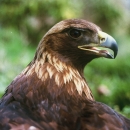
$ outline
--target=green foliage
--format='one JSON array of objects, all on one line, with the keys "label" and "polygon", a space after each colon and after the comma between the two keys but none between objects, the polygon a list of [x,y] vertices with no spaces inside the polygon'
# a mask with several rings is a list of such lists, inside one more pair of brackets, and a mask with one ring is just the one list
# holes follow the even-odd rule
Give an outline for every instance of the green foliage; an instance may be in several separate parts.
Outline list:
[{"label": "green foliage", "polygon": [[80,10],[75,10],[75,8],[80,8],[80,4],[74,4],[72,3],[76,0],[69,1],[69,0],[47,0],[49,1],[43,0],[33,0],[29,1],[17,0],[13,0],[7,1],[9,0],[5,0],[0,3],[0,23],[2,27],[5,26],[12,26],[17,29],[24,34],[27,40],[32,44],[37,45],[37,44],[43,35],[44,34],[48,31],[49,28],[59,21],[60,21],[63,19],[72,18],[77,16],[81,14]]},{"label": "green foliage", "polygon": [[26,44],[22,44],[25,43],[26,43],[23,39],[23,38],[18,31],[12,28],[4,29],[1,28],[0,31],[0,65],[0,95],[2,95],[4,93],[5,89],[10,83],[13,79],[14,77],[18,75],[23,68],[25,68],[30,61],[33,57],[34,49]]},{"label": "green foliage", "polygon": [[101,27],[104,31],[111,33],[113,32],[118,22],[118,25],[121,18],[122,20],[122,15],[121,15],[123,10],[121,9],[123,8],[120,8],[121,1],[117,1],[119,2],[117,6],[114,6],[118,3],[116,1],[110,0],[83,0],[84,2],[85,8],[84,6],[84,11],[83,11],[85,15],[85,18],[91,21],[95,21],[95,23]]}]

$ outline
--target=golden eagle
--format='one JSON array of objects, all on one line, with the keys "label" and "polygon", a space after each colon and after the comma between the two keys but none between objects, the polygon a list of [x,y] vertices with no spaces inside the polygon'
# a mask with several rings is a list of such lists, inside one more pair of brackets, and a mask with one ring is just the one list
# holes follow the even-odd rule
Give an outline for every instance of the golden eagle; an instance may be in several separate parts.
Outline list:
[{"label": "golden eagle", "polygon": [[[117,54],[118,50],[117,44],[115,40],[109,35],[101,31],[99,27],[92,23],[85,20],[79,19],[70,19],[59,22],[55,25],[46,33],[42,39],[39,44],[34,58],[26,68],[14,79],[8,87],[0,102],[0,130],[130,130],[130,120],[124,117],[116,112],[108,106],[102,103],[95,101],[92,94],[90,89],[84,77],[83,70],[86,64],[87,64],[92,60],[99,57],[111,58],[115,58]],[[114,55],[113,55],[105,48],[113,49]]]}]

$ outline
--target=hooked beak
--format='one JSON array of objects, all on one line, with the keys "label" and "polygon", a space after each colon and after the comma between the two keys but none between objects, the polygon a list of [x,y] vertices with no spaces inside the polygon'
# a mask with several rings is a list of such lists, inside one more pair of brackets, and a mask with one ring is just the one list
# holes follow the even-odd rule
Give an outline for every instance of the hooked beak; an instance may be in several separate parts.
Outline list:
[{"label": "hooked beak", "polygon": [[[118,47],[116,42],[114,38],[106,33],[101,31],[98,31],[98,33],[99,43],[91,43],[86,45],[78,46],[79,49],[85,50],[91,53],[92,54],[96,55],[100,57],[111,58],[111,59],[115,58],[118,52]],[[108,51],[112,50],[113,52],[113,54],[110,54],[112,53]]]}]

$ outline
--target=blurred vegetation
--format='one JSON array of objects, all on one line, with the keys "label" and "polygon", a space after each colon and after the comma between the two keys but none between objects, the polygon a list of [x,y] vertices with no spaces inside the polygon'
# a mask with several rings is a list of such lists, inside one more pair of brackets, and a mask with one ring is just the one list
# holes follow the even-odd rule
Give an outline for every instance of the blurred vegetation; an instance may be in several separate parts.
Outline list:
[{"label": "blurred vegetation", "polygon": [[129,49],[130,47],[129,40],[130,42],[130,19],[129,15],[130,11],[130,2],[126,0],[106,0],[108,1],[100,0],[70,0],[37,0],[37,2],[34,0],[29,1],[17,0],[1,0],[0,3],[0,95],[2,95],[8,85],[13,79],[17,75],[23,70],[33,57],[38,43],[44,34],[56,23],[61,20],[71,18],[81,18],[86,19],[93,22],[101,27],[103,31],[107,32],[111,35],[117,40],[119,47],[119,54],[115,60],[110,60],[102,58],[92,61],[84,70],[87,81],[93,92],[96,100],[103,102],[109,105],[116,110],[121,113],[128,117],[130,117],[130,60],[129,61],[130,53]]}]

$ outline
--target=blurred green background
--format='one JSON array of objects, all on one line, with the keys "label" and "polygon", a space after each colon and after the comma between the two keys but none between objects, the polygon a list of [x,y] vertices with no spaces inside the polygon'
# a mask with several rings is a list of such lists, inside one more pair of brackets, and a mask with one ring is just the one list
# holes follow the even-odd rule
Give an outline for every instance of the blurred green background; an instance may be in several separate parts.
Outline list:
[{"label": "blurred green background", "polygon": [[115,60],[111,60],[103,58],[97,59],[91,62],[84,70],[87,81],[89,85],[92,90],[96,100],[107,104],[117,111],[130,118],[130,49],[130,1],[128,0],[36,0],[0,0],[0,95],[1,97],[7,87],[15,76],[19,74],[27,65],[33,57],[37,46],[40,40],[45,33],[50,28],[56,23],[61,20],[71,18],[81,18],[93,22],[102,28],[102,30],[106,32],[114,37],[118,43],[119,47],[119,52],[117,57]]}]

